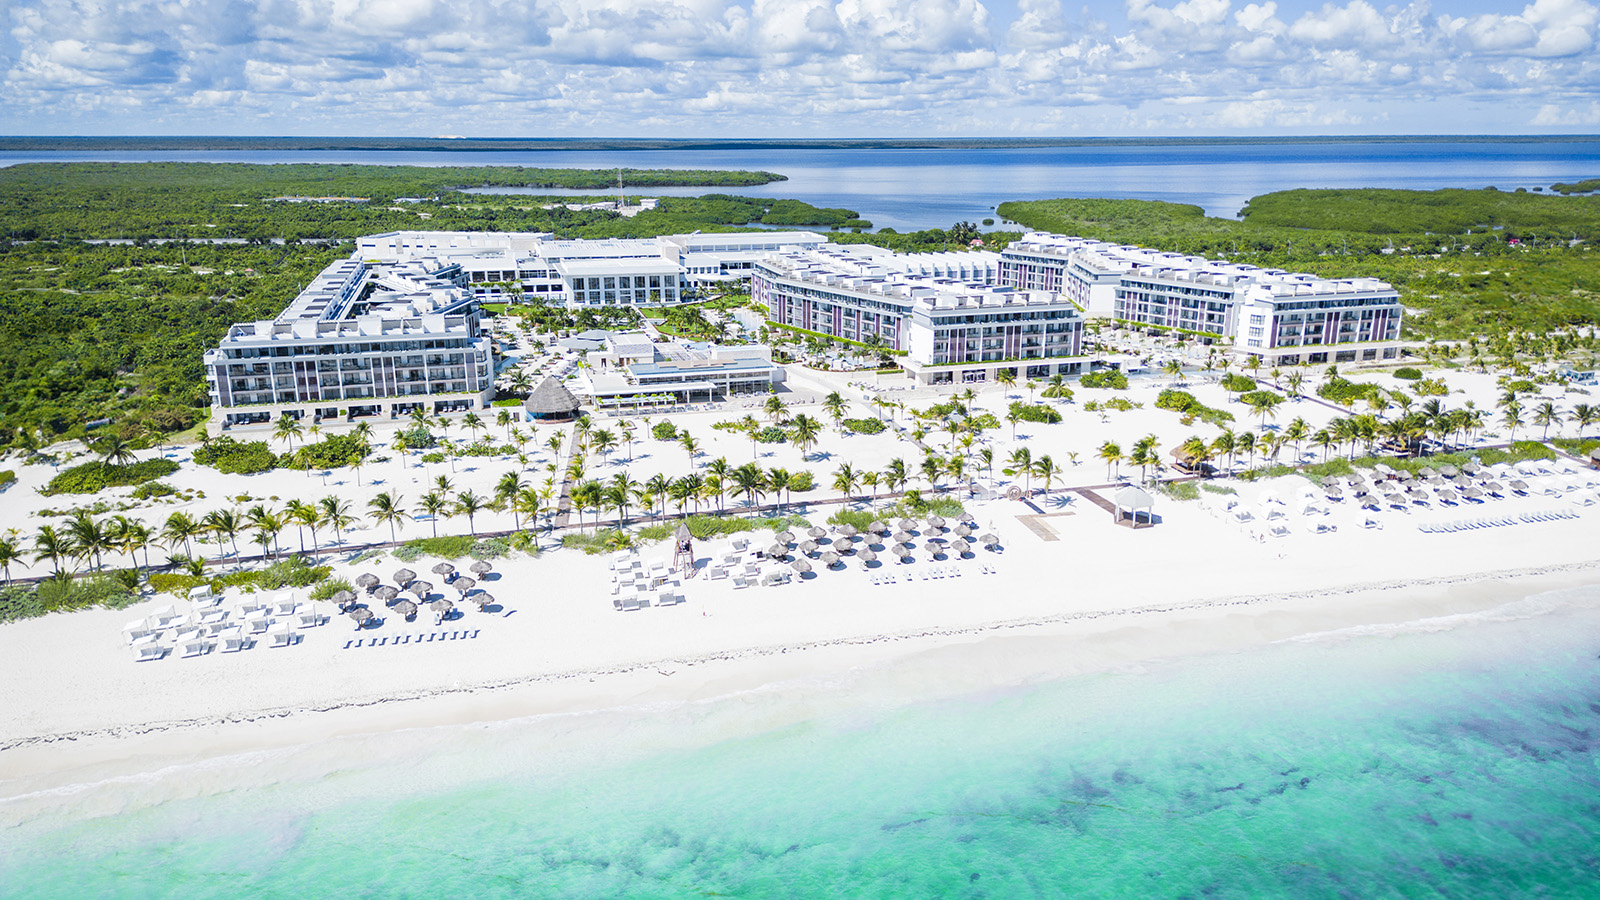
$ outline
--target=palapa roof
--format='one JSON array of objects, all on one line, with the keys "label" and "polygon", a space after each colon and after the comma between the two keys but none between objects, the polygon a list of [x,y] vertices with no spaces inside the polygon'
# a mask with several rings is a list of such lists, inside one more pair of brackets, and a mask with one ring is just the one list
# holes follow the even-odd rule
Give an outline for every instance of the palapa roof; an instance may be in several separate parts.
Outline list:
[{"label": "palapa roof", "polygon": [[579,403],[572,393],[555,377],[549,376],[544,379],[530,394],[524,405],[525,410],[530,414],[547,416],[552,415],[571,415],[576,413],[579,407]]},{"label": "palapa roof", "polygon": [[1137,508],[1153,508],[1153,499],[1149,493],[1136,486],[1128,485],[1115,492],[1112,498],[1117,507],[1130,509]]}]

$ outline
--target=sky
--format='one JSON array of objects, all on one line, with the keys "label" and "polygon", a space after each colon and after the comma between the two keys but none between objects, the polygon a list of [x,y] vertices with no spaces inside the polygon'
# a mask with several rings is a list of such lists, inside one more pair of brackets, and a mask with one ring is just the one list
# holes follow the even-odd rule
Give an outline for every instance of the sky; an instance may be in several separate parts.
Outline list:
[{"label": "sky", "polygon": [[7,0],[0,50],[0,134],[86,134],[744,138],[1376,134],[1547,134],[1600,132],[1600,7],[1583,0],[1538,0],[1530,5],[1464,0],[1455,3],[1273,2],[1127,0],[1086,6],[1063,0],[137,0]]}]

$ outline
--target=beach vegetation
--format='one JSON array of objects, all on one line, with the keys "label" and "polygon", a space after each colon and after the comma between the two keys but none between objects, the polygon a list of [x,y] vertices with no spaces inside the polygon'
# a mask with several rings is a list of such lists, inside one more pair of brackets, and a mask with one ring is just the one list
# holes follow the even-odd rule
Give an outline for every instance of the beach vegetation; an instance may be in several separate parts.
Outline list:
[{"label": "beach vegetation", "polygon": [[1056,424],[1062,421],[1062,414],[1053,407],[1045,404],[1026,404],[1020,401],[1014,401],[1009,405],[1008,420],[1014,416],[1017,420],[1035,423]]},{"label": "beach vegetation", "polygon": [[1316,394],[1323,399],[1348,406],[1360,401],[1381,398],[1383,394],[1383,388],[1375,383],[1365,382],[1357,382],[1335,375],[1316,388]]},{"label": "beach vegetation", "polygon": [[651,429],[651,434],[656,440],[663,441],[675,441],[678,437],[678,430],[674,423],[664,420],[653,425]]},{"label": "beach vegetation", "polygon": [[229,436],[222,436],[206,441],[193,452],[196,464],[211,467],[228,474],[254,474],[275,469],[280,463],[280,458],[272,452],[265,441],[240,442]]},{"label": "beach vegetation", "polygon": [[1156,483],[1156,489],[1175,500],[1184,501],[1197,501],[1200,496],[1200,487],[1194,481],[1165,481]]},{"label": "beach vegetation", "polygon": [[1392,374],[1397,380],[1418,381],[1423,377],[1422,371],[1415,367],[1401,367],[1394,370]]},{"label": "beach vegetation", "polygon": [[337,594],[343,591],[354,591],[353,587],[347,579],[340,577],[328,578],[317,583],[308,594],[310,600],[317,601],[330,601]]},{"label": "beach vegetation", "polygon": [[1200,489],[1207,492],[1220,495],[1237,495],[1237,490],[1229,486],[1206,481],[1200,483]]},{"label": "beach vegetation", "polygon": [[1190,416],[1218,427],[1224,427],[1236,420],[1231,412],[1206,406],[1195,398],[1191,393],[1177,389],[1169,388],[1161,391],[1154,404],[1157,408],[1175,411],[1186,417]]},{"label": "beach vegetation", "polygon": [[1126,375],[1118,369],[1104,369],[1086,373],[1079,378],[1080,385],[1085,388],[1114,389],[1122,390],[1128,388],[1128,380]]},{"label": "beach vegetation", "polygon": [[853,433],[870,435],[880,433],[887,429],[887,425],[883,420],[875,418],[846,418],[841,421],[842,427]]},{"label": "beach vegetation", "polygon": [[39,493],[46,496],[67,493],[94,493],[108,488],[143,484],[169,475],[180,469],[177,462],[165,459],[155,459],[121,465],[97,463],[85,463],[59,472]]}]

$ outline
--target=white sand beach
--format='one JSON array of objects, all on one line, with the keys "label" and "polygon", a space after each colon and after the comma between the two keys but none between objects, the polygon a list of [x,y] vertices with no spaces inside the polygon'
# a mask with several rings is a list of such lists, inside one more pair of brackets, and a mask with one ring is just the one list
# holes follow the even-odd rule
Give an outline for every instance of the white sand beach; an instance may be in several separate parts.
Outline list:
[{"label": "white sand beach", "polygon": [[[615,609],[609,558],[560,549],[494,560],[494,572],[480,582],[499,602],[437,626],[426,609],[411,623],[370,599],[383,624],[359,631],[329,603],[315,604],[329,624],[299,629],[296,644],[273,648],[264,635],[248,650],[136,662],[122,633],[123,624],[170,605],[188,613],[188,601],[161,595],[127,609],[51,615],[0,627],[0,680],[14,688],[0,716],[0,818],[19,816],[54,788],[185,760],[372,731],[662,703],[680,704],[799,679],[829,679],[917,659],[914,696],[1128,665],[1152,658],[1222,650],[1311,633],[1478,612],[1516,595],[1600,581],[1599,510],[1536,494],[1465,506],[1426,505],[1367,514],[1350,502],[1320,501],[1327,514],[1286,516],[1288,535],[1265,540],[1221,511],[1230,499],[1258,511],[1272,493],[1295,506],[1305,478],[1234,484],[1237,496],[1202,493],[1200,503],[1157,496],[1157,526],[1129,530],[1073,488],[1106,483],[1108,467],[1093,457],[1101,440],[1157,434],[1165,451],[1192,433],[1211,438],[1218,430],[1152,407],[1160,383],[1121,392],[1143,407],[1101,415],[1082,409],[1087,389],[1062,409],[1064,422],[989,432],[997,470],[975,480],[998,489],[1025,482],[1001,475],[998,461],[1018,445],[1056,455],[1065,472],[1052,493],[1029,500],[968,501],[977,529],[1000,537],[1001,550],[929,562],[919,532],[915,562],[863,568],[855,558],[782,585],[736,589],[732,579],[709,580],[709,569],[733,548],[730,539],[696,543],[696,571],[676,585],[684,603],[625,612]],[[922,456],[905,435],[829,435],[806,457],[790,444],[762,445],[710,426],[760,409],[729,408],[664,416],[704,440],[696,458],[639,430],[633,445],[590,460],[592,475],[677,476],[717,458],[814,471],[820,486],[792,509],[820,525],[839,506],[830,473],[843,462],[863,471]],[[169,482],[205,495],[179,503],[151,504],[142,514],[157,525],[169,513],[336,493],[360,512],[379,491],[397,490],[412,502],[440,475],[485,494],[518,463],[508,457],[425,465],[412,453],[324,477],[289,471],[235,477],[191,464],[187,448],[159,451],[184,464]],[[39,498],[32,492],[53,474],[49,466],[27,466],[0,511],[0,527],[36,528],[40,506],[69,507],[72,497]],[[323,554],[345,578],[369,571],[386,582],[403,566],[434,580],[437,595],[457,596],[428,570],[439,560],[347,562],[352,553],[341,546]],[[1281,420],[1303,415],[1316,426],[1341,412],[1329,404],[1306,399],[1286,404]],[[1452,372],[1457,391],[1492,404],[1493,378]],[[408,522],[401,538],[464,532],[465,520],[427,521]],[[1516,523],[1441,534],[1418,528],[1475,516]],[[388,539],[387,527],[363,519],[346,534],[344,547]],[[999,412],[1027,390],[988,388],[977,407]],[[1221,387],[1203,381],[1188,386],[1205,404],[1227,406]],[[548,449],[530,453],[523,477],[538,478],[556,457]],[[476,522],[477,531],[511,529],[511,514],[485,511]],[[829,382],[798,379],[792,396],[815,396]],[[640,558],[671,557],[670,545],[642,547]],[[540,426],[532,445],[571,428]],[[949,393],[904,395],[921,406]],[[770,543],[770,531],[749,534],[753,547]],[[286,551],[299,543],[292,527],[281,536]],[[851,415],[870,415],[856,391]],[[1550,509],[1564,517],[1521,521]]]}]

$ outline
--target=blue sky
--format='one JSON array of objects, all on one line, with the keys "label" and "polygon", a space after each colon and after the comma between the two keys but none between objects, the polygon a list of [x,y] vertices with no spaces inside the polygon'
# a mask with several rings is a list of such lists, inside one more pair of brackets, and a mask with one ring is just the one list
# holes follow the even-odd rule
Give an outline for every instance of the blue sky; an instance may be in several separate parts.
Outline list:
[{"label": "blue sky", "polygon": [[0,130],[8,134],[237,134],[708,137],[784,137],[1449,133],[1591,133],[1600,131],[1600,8],[1586,0],[1542,0],[1526,5],[1412,2],[1408,4],[1134,0],[1093,6],[1061,0],[213,0],[10,0],[0,48]]}]

